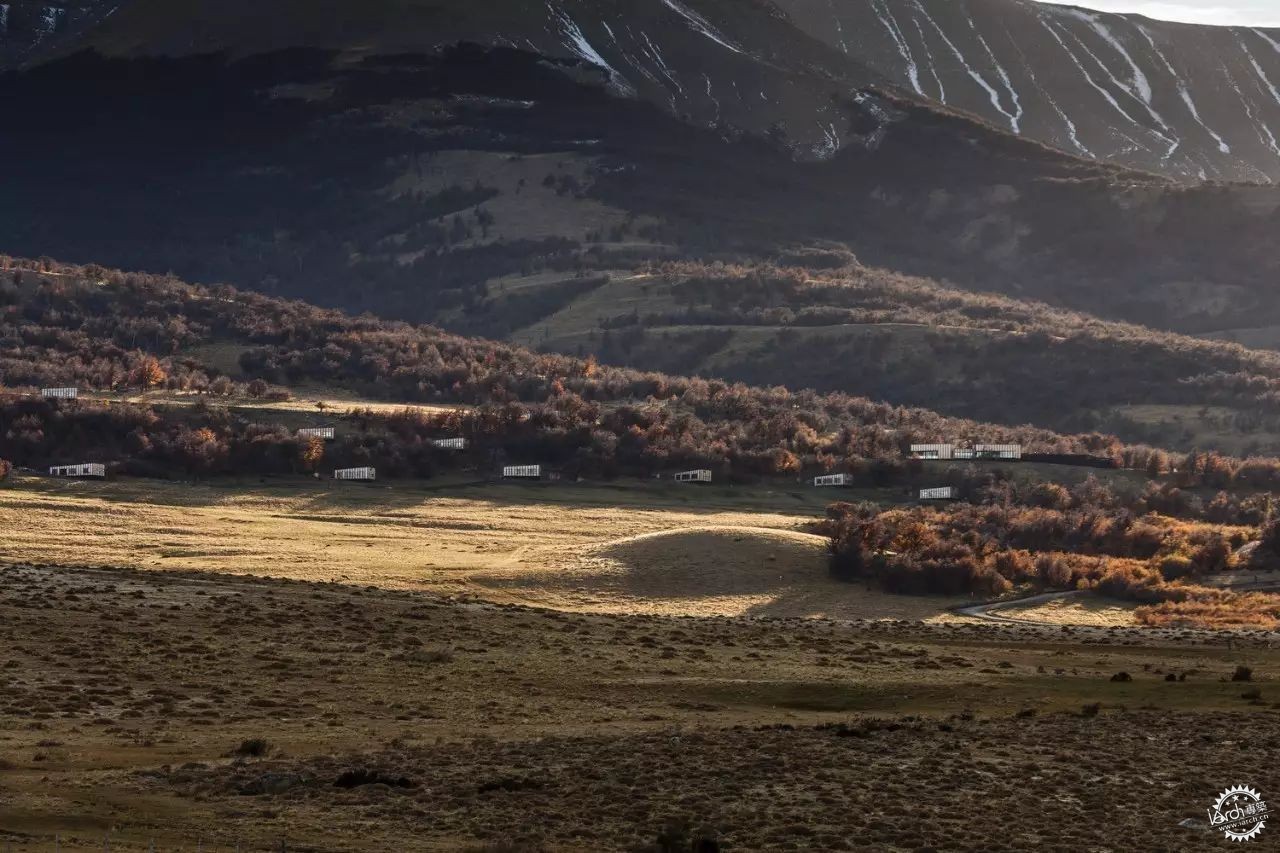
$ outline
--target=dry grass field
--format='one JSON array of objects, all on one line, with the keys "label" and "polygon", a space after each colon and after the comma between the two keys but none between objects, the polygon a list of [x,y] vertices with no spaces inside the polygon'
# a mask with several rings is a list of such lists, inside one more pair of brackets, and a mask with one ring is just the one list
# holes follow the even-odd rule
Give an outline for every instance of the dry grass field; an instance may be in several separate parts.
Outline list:
[{"label": "dry grass field", "polygon": [[[428,593],[190,572],[12,566],[0,571],[0,840],[18,851],[89,850],[435,850],[580,851],[690,849],[656,844],[669,824],[714,834],[725,850],[1204,850],[1219,841],[1203,828],[1204,806],[1230,783],[1277,790],[1273,675],[1280,660],[1269,635],[1238,635],[1231,647],[1206,633],[1147,630],[589,614],[445,600]],[[1253,667],[1255,685],[1228,680],[1241,662]]]},{"label": "dry grass field", "polygon": [[725,487],[705,488],[648,483],[522,485],[443,479],[427,483],[347,484],[300,479],[266,482],[161,483],[126,480],[103,483],[57,481],[26,475],[0,489],[0,519],[22,519],[0,543],[0,560],[62,565],[90,564],[153,570],[194,570],[362,584],[574,611],[716,616],[757,615],[856,618],[941,618],[953,600],[899,598],[830,581],[825,568],[825,540],[800,530],[820,514],[828,497],[815,492]]},{"label": "dry grass field", "polygon": [[331,423],[333,419],[347,415],[356,410],[369,410],[379,413],[393,413],[408,410],[432,414],[468,409],[465,404],[438,405],[418,403],[393,403],[365,398],[352,393],[329,387],[293,386],[293,399],[278,401],[240,397],[214,397],[194,393],[163,390],[124,393],[92,392],[82,395],[85,399],[143,404],[158,408],[169,406],[191,406],[204,403],[269,423],[281,423],[287,426],[303,426],[320,423]]},{"label": "dry grass field", "polygon": [[1038,605],[1004,608],[999,611],[1003,617],[1034,622],[1103,627],[1125,627],[1139,625],[1134,613],[1138,607],[1135,603],[1118,601],[1091,594],[1087,594],[1069,599],[1061,599]]},{"label": "dry grass field", "polygon": [[[1220,841],[1203,826],[1204,807],[1232,783],[1276,791],[1276,634],[1123,627],[1127,612],[1084,596],[1000,615],[1074,624],[985,623],[948,612],[963,600],[896,597],[827,579],[824,541],[803,530],[831,496],[808,490],[679,487],[653,482],[518,485],[456,479],[364,485],[299,480],[77,483],[18,475],[0,489],[0,850],[15,851],[474,851],[478,853],[733,850],[1204,850]],[[1239,665],[1253,669],[1250,684],[1230,680]]]}]

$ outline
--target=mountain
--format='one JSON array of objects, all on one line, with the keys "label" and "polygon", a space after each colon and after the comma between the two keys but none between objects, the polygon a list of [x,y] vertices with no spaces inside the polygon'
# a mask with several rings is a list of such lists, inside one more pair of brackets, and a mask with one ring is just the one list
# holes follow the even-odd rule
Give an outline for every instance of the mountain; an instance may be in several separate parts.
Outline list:
[{"label": "mountain", "polygon": [[841,105],[855,90],[874,84],[966,111],[995,125],[1067,152],[1186,180],[1273,181],[1280,177],[1280,88],[1280,31],[1176,24],[1021,0],[654,0],[465,4],[450,0],[344,3],[327,0],[265,4],[236,0],[214,5],[154,0],[84,0],[59,5],[13,0],[0,31],[0,66],[27,63],[88,46],[114,56],[255,55],[301,46],[362,54],[430,51],[459,42],[526,49],[545,56],[580,60],[601,71],[616,94],[644,99],[694,123],[784,133],[800,156],[827,157],[860,140],[857,123]]},{"label": "mountain", "polygon": [[857,86],[888,82],[853,59],[798,30],[772,4],[757,2],[658,0],[596,3],[583,1],[464,3],[453,0],[345,3],[292,1],[267,4],[235,0],[215,5],[163,0],[84,0],[74,13],[61,13],[56,26],[42,24],[45,7],[16,1],[9,40],[0,44],[0,67],[27,64],[87,48],[115,57],[177,57],[211,54],[245,57],[304,47],[338,52],[350,57],[434,52],[459,43],[519,49],[563,61],[573,61],[619,96],[657,104],[670,114],[703,126],[723,125],[758,133],[775,126],[789,128],[791,141],[802,155],[831,156],[847,138],[849,125],[840,105]]},{"label": "mountain", "polygon": [[952,111],[868,87],[841,104],[859,139],[826,160],[800,159],[779,135],[700,127],[645,101],[620,96],[596,66],[521,49],[462,46],[425,54],[356,57],[325,50],[291,50],[230,61],[210,54],[174,59],[107,59],[84,53],[0,79],[0,104],[19,120],[0,139],[0,160],[25,165],[0,185],[0,251],[179,273],[411,320],[434,320],[447,310],[479,304],[488,279],[549,266],[629,265],[656,256],[756,255],[814,239],[846,243],[865,263],[1153,326],[1203,333],[1280,323],[1271,286],[1280,263],[1270,241],[1280,209],[1280,189],[1268,186],[1185,186],[1164,178],[1070,156]]},{"label": "mountain", "polygon": [[1280,30],[1179,24],[1023,0],[778,0],[796,27],[852,56],[909,92],[983,116],[998,126],[1076,154],[1182,178],[1271,182],[1280,177]]},{"label": "mountain", "polygon": [[[415,322],[436,322],[454,331],[630,357],[603,345],[604,324],[624,324],[631,306],[657,315],[638,272],[667,259],[748,264],[771,260],[819,274],[852,253],[862,268],[908,274],[944,290],[1005,294],[990,319],[1018,327],[1030,301],[1148,327],[1276,345],[1280,306],[1272,289],[1280,264],[1272,239],[1280,214],[1280,188],[1268,185],[1194,184],[1061,151],[960,110],[921,98],[796,26],[797,17],[764,3],[689,6],[665,2],[545,7],[410,3],[393,19],[382,5],[198,7],[136,0],[82,32],[69,28],[0,79],[0,106],[18,119],[0,137],[0,161],[21,165],[0,182],[0,251],[156,271]],[[719,359],[692,362],[709,373],[830,389],[863,390],[900,401],[929,402],[917,382],[885,394],[827,351],[792,346],[769,372]],[[839,147],[796,142],[795,120],[745,107],[720,123],[690,114],[695,72],[715,97],[746,85],[804,115],[819,103],[842,121]],[[599,47],[606,32],[653,43],[672,77]],[[1228,355],[1199,371],[1183,361],[1167,375],[1178,381],[1216,372],[1268,376]],[[578,316],[578,328],[541,338],[544,319]],[[1008,421],[1043,408],[1039,397],[990,416]],[[1113,393],[1096,401],[1108,426],[1125,400]],[[1018,370],[1006,370],[987,388],[1017,394]],[[839,298],[824,306],[798,303],[786,309],[847,311]],[[969,414],[958,387],[946,404]],[[1231,447],[1270,446],[1237,434]],[[927,313],[926,324],[946,324],[944,313]],[[1089,428],[1091,415],[1061,425]],[[1163,404],[1188,404],[1172,391]],[[1228,404],[1247,410],[1248,394]]]}]

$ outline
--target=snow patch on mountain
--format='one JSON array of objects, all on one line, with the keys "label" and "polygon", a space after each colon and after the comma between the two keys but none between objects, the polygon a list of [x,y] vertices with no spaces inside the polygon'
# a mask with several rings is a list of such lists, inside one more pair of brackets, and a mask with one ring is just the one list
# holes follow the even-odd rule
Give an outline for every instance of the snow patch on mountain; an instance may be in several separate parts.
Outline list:
[{"label": "snow patch on mountain", "polygon": [[662,0],[663,4],[674,11],[686,20],[693,29],[714,42],[729,50],[740,54],[745,53],[742,49],[725,38],[703,17],[676,0]]},{"label": "snow patch on mountain", "polygon": [[1231,154],[1231,149],[1222,136],[1204,122],[1184,79],[1174,68],[1163,52],[1159,48],[1149,30],[1139,24],[1137,29],[1144,37],[1148,43],[1153,53],[1160,61],[1168,72],[1177,87],[1180,97],[1195,121],[1216,141],[1219,151],[1224,154]]},{"label": "snow patch on mountain", "polygon": [[[932,26],[942,40],[961,64],[970,78],[974,80],[988,95],[994,108],[1008,120],[1012,129],[1015,133],[1019,132],[1019,121],[1021,113],[1021,108],[1017,106],[1017,112],[1010,112],[1002,105],[1000,95],[992,85],[977,71],[969,64],[963,54],[941,26],[931,17],[918,0],[913,0],[914,5],[919,12]],[[1014,98],[1015,104],[1017,99],[1016,93]]]},{"label": "snow patch on mountain", "polygon": [[920,83],[919,70],[903,33],[889,8],[887,0],[881,0],[886,5],[880,6],[876,0],[868,0],[877,17],[889,33],[906,65],[908,78],[916,94],[925,95]]},{"label": "snow patch on mountain", "polygon": [[635,89],[624,76],[617,72],[589,42],[581,29],[568,13],[548,3],[548,9],[559,25],[563,34],[568,39],[563,45],[580,58],[598,67],[607,72],[612,86],[622,93],[628,95],[635,95]]}]

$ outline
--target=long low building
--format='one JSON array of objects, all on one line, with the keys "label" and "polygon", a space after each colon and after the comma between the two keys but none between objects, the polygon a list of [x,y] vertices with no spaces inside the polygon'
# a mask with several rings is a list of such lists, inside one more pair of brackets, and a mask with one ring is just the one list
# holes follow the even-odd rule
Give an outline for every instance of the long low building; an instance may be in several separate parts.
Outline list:
[{"label": "long low building", "polygon": [[997,459],[1018,460],[1022,459],[1022,446],[1017,444],[978,444],[973,448],[977,458],[988,459]]},{"label": "long low building", "polygon": [[41,396],[45,398],[70,399],[78,399],[78,388],[45,388],[41,390]]},{"label": "long low building", "polygon": [[844,473],[814,477],[814,487],[844,487],[852,484],[852,476]]},{"label": "long low building", "polygon": [[959,496],[955,487],[948,486],[946,487],[938,487],[919,490],[919,500],[924,501],[955,500]]},{"label": "long low building", "polygon": [[502,477],[510,479],[540,479],[542,475],[542,465],[518,465],[504,467]]},{"label": "long low building", "polygon": [[355,467],[357,468],[339,469],[334,471],[334,480],[357,481],[372,481],[376,480],[376,469],[372,467]]},{"label": "long low building", "polygon": [[460,438],[445,438],[435,439],[431,442],[435,448],[447,450],[465,450],[467,447],[467,439],[458,437]]},{"label": "long low building", "polygon": [[1022,446],[1017,444],[978,444],[972,447],[958,447],[953,444],[912,444],[910,450],[910,456],[915,459],[928,460],[965,460],[988,459],[1018,460],[1022,459]]},{"label": "long low building", "polygon": [[328,441],[333,441],[336,437],[336,427],[318,427],[316,428],[307,428],[299,429],[297,433],[299,436],[304,438],[315,437]]},{"label": "long low building", "polygon": [[712,470],[702,469],[678,473],[674,475],[674,481],[680,483],[708,483],[712,482],[713,474]]},{"label": "long low building", "polygon": [[55,477],[78,478],[106,478],[106,465],[99,463],[85,463],[76,465],[62,466],[54,466],[49,469],[49,474]]}]

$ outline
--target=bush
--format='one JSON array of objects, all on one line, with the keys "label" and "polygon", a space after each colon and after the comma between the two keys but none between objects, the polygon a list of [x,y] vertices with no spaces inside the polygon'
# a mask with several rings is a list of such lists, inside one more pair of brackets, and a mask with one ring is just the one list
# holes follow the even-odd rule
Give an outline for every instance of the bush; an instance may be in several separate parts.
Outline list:
[{"label": "bush", "polygon": [[1250,667],[1243,665],[1238,665],[1231,677],[1231,681],[1236,682],[1248,682],[1252,681],[1253,672]]},{"label": "bush", "polygon": [[1191,576],[1196,573],[1197,569],[1196,563],[1191,558],[1181,554],[1172,554],[1157,559],[1157,567],[1162,577],[1167,581],[1172,581]]},{"label": "bush", "polygon": [[246,757],[264,757],[270,750],[270,744],[267,740],[259,738],[245,740],[238,746],[234,752],[235,755]]},{"label": "bush", "polygon": [[13,466],[10,462],[4,459],[0,459],[0,482],[5,481],[12,472]]}]

